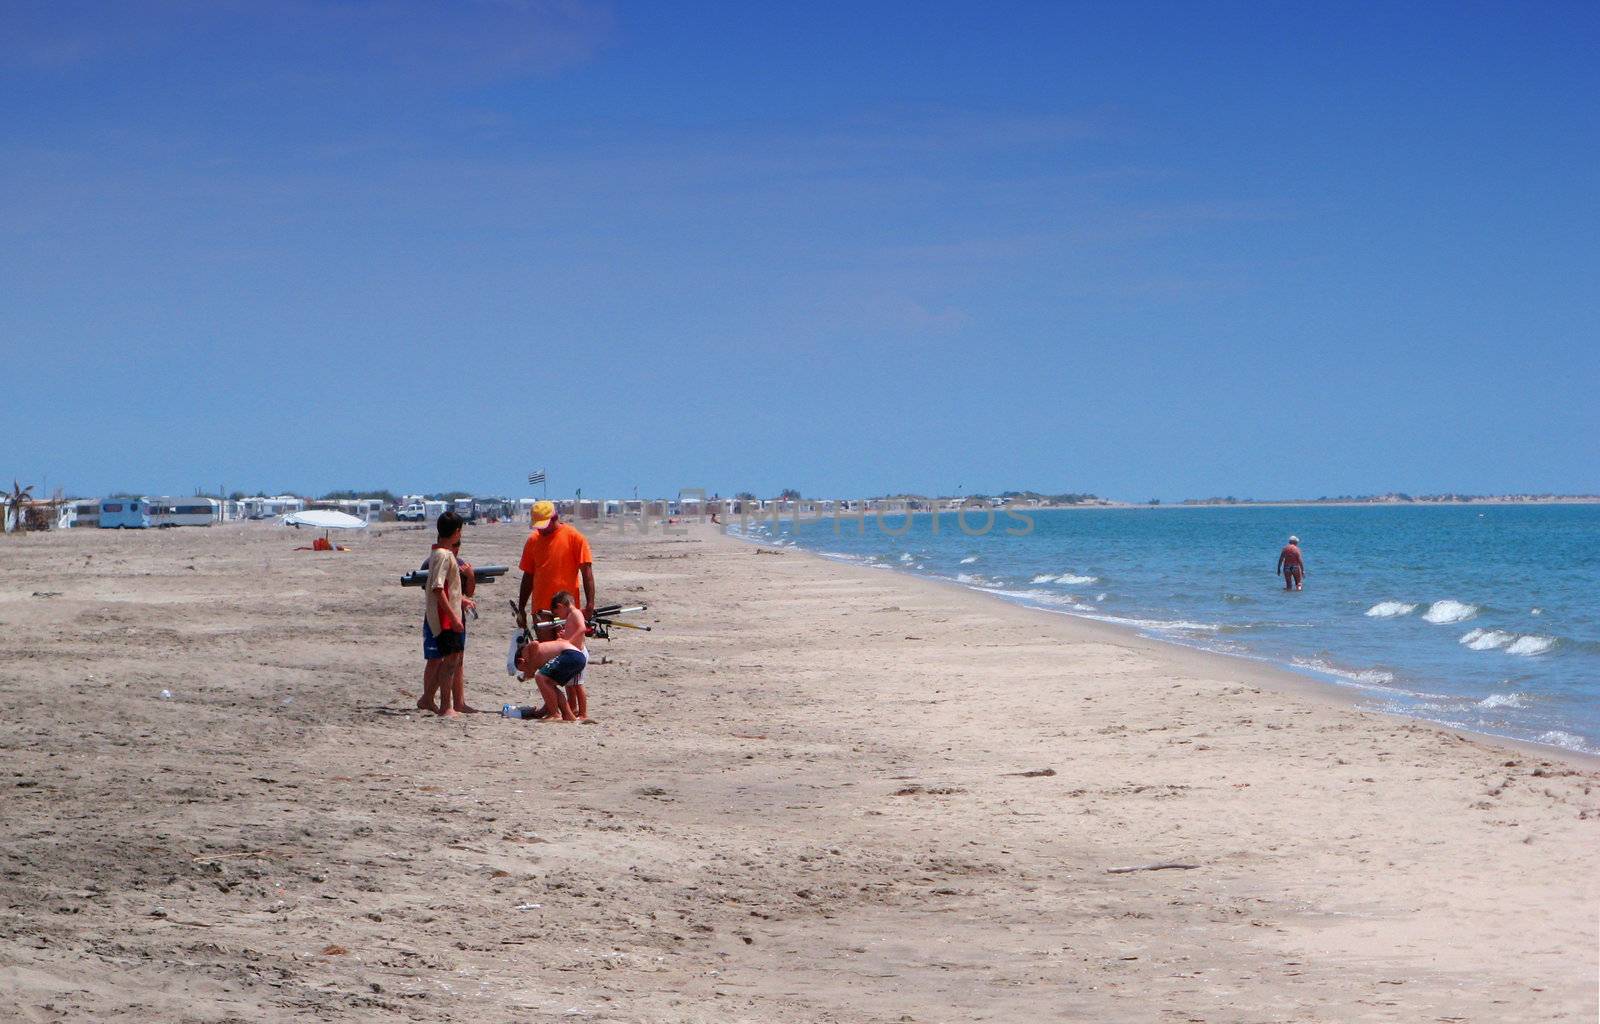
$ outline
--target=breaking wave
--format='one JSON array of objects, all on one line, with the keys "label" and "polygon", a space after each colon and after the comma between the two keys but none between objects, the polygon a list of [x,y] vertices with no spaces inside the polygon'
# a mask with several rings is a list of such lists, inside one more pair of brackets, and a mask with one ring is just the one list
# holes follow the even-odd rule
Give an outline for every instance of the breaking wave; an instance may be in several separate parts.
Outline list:
[{"label": "breaking wave", "polygon": [[1542,654],[1553,648],[1557,642],[1555,638],[1533,635],[1520,636],[1500,630],[1475,628],[1463,635],[1459,642],[1470,649],[1479,651],[1503,649],[1505,653],[1523,656],[1532,656]]},{"label": "breaking wave", "polygon": [[[1085,617],[1104,622],[1126,625],[1141,629],[1160,631],[1215,633],[1222,631],[1222,624],[1178,620],[1174,621],[1136,618],[1098,614],[1092,614]],[[1091,606],[1077,606],[1081,609],[1094,610]]]},{"label": "breaking wave", "polygon": [[1396,679],[1392,672],[1377,669],[1351,670],[1338,667],[1320,658],[1307,658],[1297,657],[1292,659],[1292,664],[1298,667],[1334,677],[1359,686],[1388,690]]},{"label": "breaking wave", "polygon": [[1582,737],[1566,732],[1558,730],[1549,730],[1538,737],[1538,742],[1544,743],[1575,751],[1587,752]]},{"label": "breaking wave", "polygon": [[1068,572],[1061,574],[1043,574],[1033,577],[1030,582],[1034,584],[1049,583],[1054,583],[1062,585],[1086,585],[1100,582],[1098,577],[1073,574]]},{"label": "breaking wave", "polygon": [[1416,604],[1397,601],[1383,601],[1369,608],[1364,614],[1369,617],[1382,618],[1390,618],[1403,616],[1411,614],[1417,608]]},{"label": "breaking wave", "polygon": [[1449,624],[1467,620],[1477,615],[1480,610],[1478,606],[1449,599],[1432,602],[1422,617],[1429,622],[1437,624]]},{"label": "breaking wave", "polygon": [[1531,656],[1545,653],[1556,645],[1556,639],[1549,637],[1529,635],[1520,637],[1506,648],[1506,653],[1525,656]]},{"label": "breaking wave", "polygon": [[1499,630],[1476,628],[1466,633],[1459,639],[1460,643],[1472,650],[1490,650],[1506,646],[1517,638],[1512,634]]},{"label": "breaking wave", "polygon": [[1494,693],[1477,702],[1476,706],[1483,709],[1507,708],[1522,709],[1528,707],[1528,700],[1525,694],[1513,692],[1504,694]]},{"label": "breaking wave", "polygon": [[958,582],[964,582],[983,592],[1036,605],[1060,608],[1080,608],[1070,596],[1048,591],[1033,589],[1007,589],[1002,586],[987,585],[981,577],[970,577],[965,579],[958,578]]}]

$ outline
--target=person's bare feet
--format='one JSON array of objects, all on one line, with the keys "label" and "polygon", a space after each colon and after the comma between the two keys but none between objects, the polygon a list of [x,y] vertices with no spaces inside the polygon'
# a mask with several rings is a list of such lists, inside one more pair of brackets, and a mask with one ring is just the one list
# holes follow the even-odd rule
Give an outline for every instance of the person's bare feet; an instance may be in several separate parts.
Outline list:
[{"label": "person's bare feet", "polygon": [[444,717],[448,718],[459,717],[460,712],[452,708],[446,708],[435,713],[440,717]]},{"label": "person's bare feet", "polygon": [[437,707],[428,701],[425,696],[417,700],[416,707],[419,710],[433,711],[437,713]]}]

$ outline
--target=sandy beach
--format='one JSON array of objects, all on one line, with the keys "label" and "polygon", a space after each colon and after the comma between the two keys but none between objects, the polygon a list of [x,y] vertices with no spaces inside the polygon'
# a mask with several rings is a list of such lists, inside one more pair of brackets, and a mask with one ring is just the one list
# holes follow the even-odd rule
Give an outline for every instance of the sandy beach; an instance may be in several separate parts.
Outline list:
[{"label": "sandy beach", "polygon": [[[592,533],[601,600],[648,604],[652,631],[596,643],[589,673],[593,726],[542,725],[485,714],[448,722],[418,712],[421,594],[397,583],[427,552],[429,532],[385,524],[337,555],[292,551],[309,533],[249,524],[153,532],[61,531],[0,542],[0,802],[0,1019],[28,1021],[963,1021],[1594,1021],[1600,912],[1600,771],[1585,761],[1359,711],[1295,677],[902,575],[759,549],[698,525],[681,535]],[[485,710],[530,697],[503,669],[515,575],[485,589],[467,654],[469,699]],[[475,563],[514,564],[525,530],[505,524],[467,528],[463,554]]]}]

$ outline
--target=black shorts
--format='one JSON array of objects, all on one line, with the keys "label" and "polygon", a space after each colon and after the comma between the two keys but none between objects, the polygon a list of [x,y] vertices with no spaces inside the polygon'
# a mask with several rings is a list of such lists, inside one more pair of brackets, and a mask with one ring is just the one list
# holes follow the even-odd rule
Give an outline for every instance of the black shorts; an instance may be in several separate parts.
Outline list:
[{"label": "black shorts", "polygon": [[422,623],[423,645],[424,660],[430,661],[437,660],[448,654],[464,652],[466,635],[464,631],[456,632],[448,632],[445,634],[455,639],[447,641],[450,645],[449,649],[442,648],[440,638],[436,638],[432,632],[425,617]]},{"label": "black shorts", "polygon": [[463,653],[465,643],[465,631],[444,630],[434,639],[433,650],[437,651],[437,657],[442,658],[450,655]]}]

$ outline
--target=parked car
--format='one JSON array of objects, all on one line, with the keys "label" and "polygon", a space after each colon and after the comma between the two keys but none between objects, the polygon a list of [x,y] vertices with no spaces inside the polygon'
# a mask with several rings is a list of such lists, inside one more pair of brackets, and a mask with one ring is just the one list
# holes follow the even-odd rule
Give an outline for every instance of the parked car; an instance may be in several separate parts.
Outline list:
[{"label": "parked car", "polygon": [[397,510],[396,518],[402,521],[409,521],[420,522],[425,520],[426,516],[424,505],[417,503],[413,503]]}]

